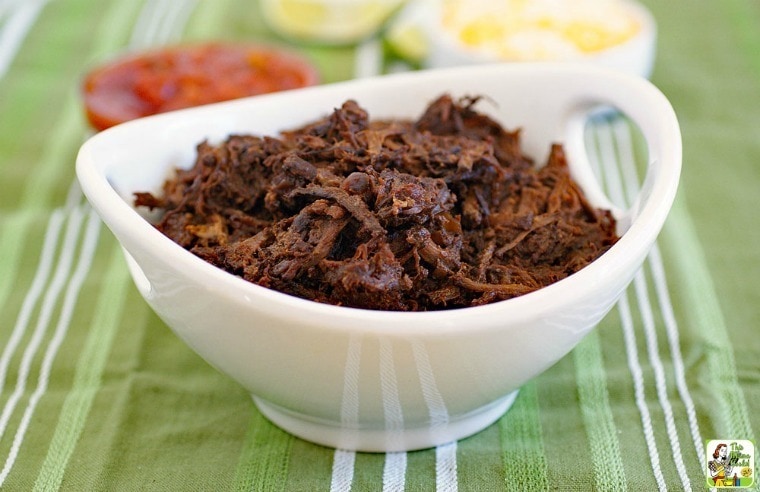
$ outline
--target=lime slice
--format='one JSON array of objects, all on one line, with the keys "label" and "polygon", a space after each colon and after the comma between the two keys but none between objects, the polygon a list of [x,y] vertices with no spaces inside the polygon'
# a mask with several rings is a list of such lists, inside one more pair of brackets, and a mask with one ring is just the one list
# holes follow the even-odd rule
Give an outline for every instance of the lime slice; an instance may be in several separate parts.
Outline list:
[{"label": "lime slice", "polygon": [[408,22],[401,22],[393,25],[389,28],[385,36],[385,40],[388,47],[394,55],[405,61],[417,64],[422,62],[427,56],[429,52],[429,42],[422,28],[414,23]]},{"label": "lime slice", "polygon": [[377,32],[404,0],[262,0],[261,4],[263,16],[272,28],[283,36],[300,40],[333,43],[350,43],[359,41]]}]

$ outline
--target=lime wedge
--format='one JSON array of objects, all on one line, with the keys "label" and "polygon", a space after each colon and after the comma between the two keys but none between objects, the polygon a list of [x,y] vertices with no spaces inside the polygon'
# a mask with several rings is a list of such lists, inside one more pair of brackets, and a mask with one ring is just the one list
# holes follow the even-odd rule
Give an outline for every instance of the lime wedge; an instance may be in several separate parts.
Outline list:
[{"label": "lime wedge", "polygon": [[359,41],[372,35],[377,32],[393,12],[397,10],[403,0],[262,0],[261,5],[264,18],[273,29],[284,36],[301,40],[331,43],[350,43]]},{"label": "lime wedge", "polygon": [[429,52],[429,43],[426,35],[421,27],[411,22],[401,22],[390,26],[385,36],[385,42],[394,55],[405,61],[417,64],[422,62],[427,56]]}]

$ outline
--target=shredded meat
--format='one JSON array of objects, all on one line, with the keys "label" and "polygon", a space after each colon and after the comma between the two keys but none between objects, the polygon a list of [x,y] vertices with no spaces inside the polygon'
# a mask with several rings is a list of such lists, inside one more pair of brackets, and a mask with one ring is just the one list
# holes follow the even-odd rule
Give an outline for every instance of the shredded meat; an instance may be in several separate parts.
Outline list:
[{"label": "shredded meat", "polygon": [[136,205],[164,211],[155,227],[182,246],[212,264],[252,282],[296,296],[330,304],[380,310],[437,310],[479,305],[523,295],[569,276],[600,256],[617,240],[613,215],[590,205],[570,175],[562,146],[553,144],[548,162],[539,167],[521,153],[519,131],[506,131],[496,122],[473,109],[479,98],[455,100],[446,94],[435,100],[417,120],[371,121],[367,112],[351,99],[327,117],[274,138],[234,134],[218,145],[199,143],[195,165],[190,170],[180,170],[164,184],[162,196],[136,192]]}]

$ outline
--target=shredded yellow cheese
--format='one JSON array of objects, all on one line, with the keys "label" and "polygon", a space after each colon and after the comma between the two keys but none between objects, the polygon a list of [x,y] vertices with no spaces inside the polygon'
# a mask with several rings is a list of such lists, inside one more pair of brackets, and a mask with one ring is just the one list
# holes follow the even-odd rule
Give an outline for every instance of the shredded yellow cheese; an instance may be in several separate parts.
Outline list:
[{"label": "shredded yellow cheese", "polygon": [[594,53],[626,42],[640,31],[641,25],[624,2],[613,0],[443,0],[442,25],[449,32],[466,48],[479,51],[509,60],[540,60],[563,59]]}]

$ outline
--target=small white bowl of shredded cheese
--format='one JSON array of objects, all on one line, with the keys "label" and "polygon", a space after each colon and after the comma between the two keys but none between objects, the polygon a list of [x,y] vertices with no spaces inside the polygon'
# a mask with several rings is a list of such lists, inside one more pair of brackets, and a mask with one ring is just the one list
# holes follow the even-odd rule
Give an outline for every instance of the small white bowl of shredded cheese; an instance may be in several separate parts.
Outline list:
[{"label": "small white bowl of shredded cheese", "polygon": [[640,4],[630,0],[419,0],[414,6],[408,20],[422,29],[427,43],[424,67],[440,67],[487,62],[562,61],[590,62],[602,66],[645,77],[651,74],[655,56],[656,34],[656,23],[650,12]]}]

